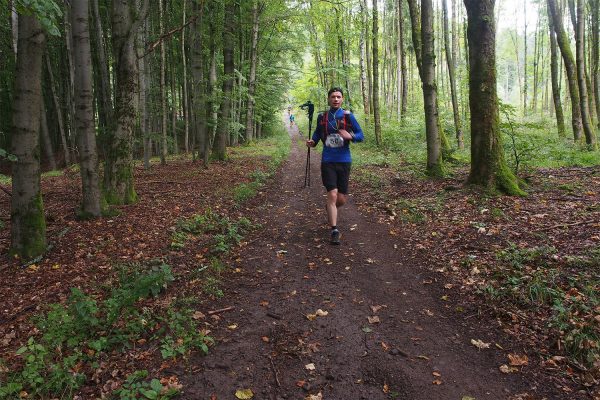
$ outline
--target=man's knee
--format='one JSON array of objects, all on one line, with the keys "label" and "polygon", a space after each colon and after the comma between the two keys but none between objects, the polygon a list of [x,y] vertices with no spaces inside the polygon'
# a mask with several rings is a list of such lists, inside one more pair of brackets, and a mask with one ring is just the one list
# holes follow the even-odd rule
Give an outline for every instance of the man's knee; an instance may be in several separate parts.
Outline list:
[{"label": "man's knee", "polygon": [[338,206],[338,207],[342,206],[346,203],[347,199],[346,195],[339,193],[338,194],[336,200],[336,206]]}]

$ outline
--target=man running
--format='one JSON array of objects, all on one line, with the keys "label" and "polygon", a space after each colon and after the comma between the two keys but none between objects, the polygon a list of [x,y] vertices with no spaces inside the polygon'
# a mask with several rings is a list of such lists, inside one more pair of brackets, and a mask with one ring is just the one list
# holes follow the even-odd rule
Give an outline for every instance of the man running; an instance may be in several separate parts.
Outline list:
[{"label": "man running", "polygon": [[306,141],[307,147],[315,147],[321,139],[324,147],[322,153],[321,172],[323,184],[327,191],[327,201],[326,206],[328,221],[331,227],[331,244],[340,245],[340,233],[337,227],[338,208],[343,206],[347,200],[351,161],[350,142],[362,142],[364,138],[361,128],[352,113],[341,108],[343,100],[343,92],[341,88],[335,87],[328,91],[329,110],[318,115],[316,128],[311,139]]}]

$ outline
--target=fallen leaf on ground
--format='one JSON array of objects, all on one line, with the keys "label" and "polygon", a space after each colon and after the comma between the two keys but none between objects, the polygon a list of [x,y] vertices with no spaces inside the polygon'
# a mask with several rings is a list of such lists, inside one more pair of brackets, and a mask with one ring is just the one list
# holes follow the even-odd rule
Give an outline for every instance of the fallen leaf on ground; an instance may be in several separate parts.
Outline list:
[{"label": "fallen leaf on ground", "polygon": [[269,337],[264,336],[261,338],[263,342],[268,343],[270,341]]},{"label": "fallen leaf on ground", "polygon": [[387,351],[385,352],[389,351],[389,345],[388,345],[384,342],[382,340],[381,345],[384,351]]},{"label": "fallen leaf on ground", "polygon": [[305,396],[305,400],[322,400],[323,398],[322,393],[320,392],[316,395],[311,395],[309,394],[306,398]]},{"label": "fallen leaf on ground", "polygon": [[242,400],[252,399],[254,395],[251,389],[239,389],[241,390],[237,390],[235,394],[236,398]]},{"label": "fallen leaf on ground", "polygon": [[198,311],[197,311],[193,313],[192,318],[196,320],[200,319],[204,319],[205,317],[205,316],[202,312]]},{"label": "fallen leaf on ground", "polygon": [[316,312],[316,315],[319,316],[326,316],[328,315],[328,311],[324,311],[320,309],[319,308]]},{"label": "fallen leaf on ground", "polygon": [[441,377],[441,373],[437,372],[439,371],[436,371],[432,372],[432,375],[436,377]]},{"label": "fallen leaf on ground", "polygon": [[500,366],[499,369],[502,373],[508,374],[509,373],[515,372],[519,371],[517,369],[513,367],[509,367],[508,365],[504,364]]},{"label": "fallen leaf on ground", "polygon": [[508,354],[509,361],[511,366],[521,366],[528,365],[528,356],[526,355]]},{"label": "fallen leaf on ground", "polygon": [[379,305],[374,305],[370,306],[370,307],[373,313],[377,313],[378,311],[384,307],[385,306]]},{"label": "fallen leaf on ground", "polygon": [[387,383],[385,385],[384,383],[383,389],[383,393],[388,393],[389,391],[389,387]]},{"label": "fallen leaf on ground", "polygon": [[234,330],[238,328],[238,325],[236,324],[232,324],[227,327],[227,328],[231,330]]},{"label": "fallen leaf on ground", "polygon": [[437,379],[432,382],[434,385],[441,385],[442,383],[442,381]]},{"label": "fallen leaf on ground", "polygon": [[380,320],[378,316],[368,316],[367,318],[369,322],[369,323],[373,324],[378,323],[380,323]]},{"label": "fallen leaf on ground", "polygon": [[461,400],[477,400],[474,397],[468,396],[463,396]]},{"label": "fallen leaf on ground", "polygon": [[471,344],[481,350],[481,349],[485,349],[489,348],[491,343],[486,343],[479,339],[475,340],[476,339],[471,339]]},{"label": "fallen leaf on ground", "polygon": [[305,369],[310,370],[308,371],[312,371],[316,369],[315,365],[313,364],[315,363],[310,363],[305,365]]}]

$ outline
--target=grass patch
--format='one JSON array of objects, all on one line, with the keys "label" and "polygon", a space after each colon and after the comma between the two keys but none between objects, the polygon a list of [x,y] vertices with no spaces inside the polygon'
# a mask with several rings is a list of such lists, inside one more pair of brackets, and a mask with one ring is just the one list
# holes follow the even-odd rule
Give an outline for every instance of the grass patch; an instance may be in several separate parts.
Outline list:
[{"label": "grass patch", "polygon": [[184,248],[190,236],[194,236],[205,235],[209,236],[209,253],[213,256],[217,256],[228,252],[234,246],[239,244],[242,239],[244,234],[248,233],[253,227],[252,223],[246,218],[242,217],[237,220],[233,220],[226,216],[215,212],[208,208],[203,214],[198,214],[186,219],[180,219],[177,223],[176,229],[171,238],[171,248],[178,249]]},{"label": "grass patch", "polygon": [[592,249],[583,255],[566,257],[557,257],[555,248],[547,247],[522,248],[512,245],[497,254],[500,266],[482,290],[488,299],[499,302],[509,302],[518,308],[527,309],[544,314],[549,335],[557,339],[565,353],[572,361],[576,361],[586,366],[591,366],[600,360],[600,328],[596,320],[600,314],[600,248]]},{"label": "grass patch", "polygon": [[[164,358],[185,356],[194,348],[206,353],[212,339],[201,333],[189,309],[151,310],[142,306],[141,301],[159,295],[168,284],[174,280],[171,267],[159,261],[143,265],[137,264],[122,266],[117,284],[106,289],[102,296],[93,296],[73,287],[66,304],[51,304],[48,311],[34,319],[38,334],[29,338],[26,344],[17,350],[17,360],[12,366],[12,371],[2,368],[0,375],[0,399],[17,398],[23,390],[36,399],[50,397],[71,398],[78,388],[86,382],[100,366],[100,362],[111,354],[125,352],[134,347],[139,347],[140,338],[150,347],[159,347]],[[158,385],[135,383],[139,376],[123,385],[122,398],[135,389],[140,392],[158,389]]]}]

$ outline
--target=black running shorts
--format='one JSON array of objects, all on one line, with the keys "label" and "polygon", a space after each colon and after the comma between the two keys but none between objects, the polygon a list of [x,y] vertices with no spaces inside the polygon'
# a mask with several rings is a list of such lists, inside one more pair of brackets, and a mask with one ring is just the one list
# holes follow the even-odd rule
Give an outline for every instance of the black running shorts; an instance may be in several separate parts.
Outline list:
[{"label": "black running shorts", "polygon": [[328,192],[337,188],[339,193],[346,194],[348,193],[348,187],[351,163],[335,163],[323,162],[321,165],[322,182]]}]

